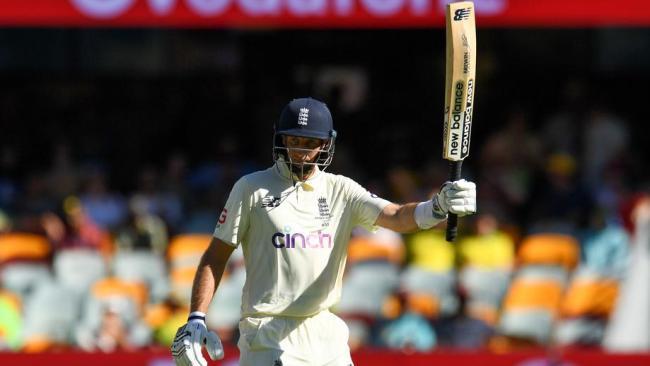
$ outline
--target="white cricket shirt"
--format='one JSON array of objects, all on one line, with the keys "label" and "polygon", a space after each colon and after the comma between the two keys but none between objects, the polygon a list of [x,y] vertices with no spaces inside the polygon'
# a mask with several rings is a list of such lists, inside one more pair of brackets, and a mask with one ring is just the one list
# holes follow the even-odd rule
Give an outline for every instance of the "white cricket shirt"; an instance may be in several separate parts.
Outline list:
[{"label": "white cricket shirt", "polygon": [[214,237],[234,246],[242,245],[245,260],[246,276],[242,299],[242,316],[278,315],[303,317],[312,315],[331,307],[340,300],[342,278],[347,256],[347,247],[353,227],[360,226],[372,230],[378,215],[389,202],[370,193],[352,179],[339,175],[318,171],[305,182],[292,182],[289,170],[284,163],[277,163],[271,167],[245,176],[235,183],[214,231]]}]

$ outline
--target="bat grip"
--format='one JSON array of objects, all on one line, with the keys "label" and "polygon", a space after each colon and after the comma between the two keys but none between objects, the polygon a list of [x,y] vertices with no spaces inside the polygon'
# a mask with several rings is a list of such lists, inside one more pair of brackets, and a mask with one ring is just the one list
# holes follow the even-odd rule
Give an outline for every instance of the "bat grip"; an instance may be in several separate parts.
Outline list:
[{"label": "bat grip", "polygon": [[[448,215],[446,233],[446,240],[449,242],[454,242],[457,235],[457,228],[458,218],[456,214],[450,213]],[[460,161],[451,161],[449,164],[449,181],[456,181],[461,179],[461,174],[462,160]]]}]

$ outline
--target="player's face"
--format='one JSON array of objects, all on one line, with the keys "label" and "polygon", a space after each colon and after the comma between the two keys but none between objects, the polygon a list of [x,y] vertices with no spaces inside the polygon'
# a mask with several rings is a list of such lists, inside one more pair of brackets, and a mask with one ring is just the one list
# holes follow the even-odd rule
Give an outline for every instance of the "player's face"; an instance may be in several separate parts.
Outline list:
[{"label": "player's face", "polygon": [[292,162],[297,163],[313,162],[325,145],[325,140],[304,137],[292,136],[283,136],[283,142],[288,152],[290,158]]}]

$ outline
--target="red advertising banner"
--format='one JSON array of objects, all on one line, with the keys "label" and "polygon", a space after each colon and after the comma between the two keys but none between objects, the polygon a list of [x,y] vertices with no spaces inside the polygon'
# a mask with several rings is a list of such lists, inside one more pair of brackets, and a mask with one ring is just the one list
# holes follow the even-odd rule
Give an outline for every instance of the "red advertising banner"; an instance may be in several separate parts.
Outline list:
[{"label": "red advertising banner", "polygon": [[[353,354],[353,360],[356,366],[393,366],[398,365],[419,366],[442,365],[467,366],[544,366],[548,365],[567,366],[609,366],[614,365],[637,366],[646,366],[650,364],[650,354],[610,354],[599,351],[573,351],[551,357],[542,350],[536,351],[501,354],[494,354],[483,351],[467,352],[439,352],[412,354],[408,355],[403,353],[377,350],[363,350]],[[106,353],[88,353],[76,351],[39,353],[34,354],[16,353],[0,353],[0,365],[19,365],[42,366],[60,365],[73,366],[175,366],[168,350],[162,350],[150,351]],[[216,362],[209,362],[209,365],[234,366],[238,365],[238,355],[236,349],[226,349],[226,359]]]},{"label": "red advertising banner", "polygon": [[[59,27],[63,26],[84,27],[197,27],[220,28],[259,28],[280,27],[303,28],[359,28],[442,27],[444,23],[443,7],[451,0],[0,0],[0,26]],[[482,27],[550,27],[650,26],[650,1],[644,0],[474,0],[477,14],[477,26]]]}]

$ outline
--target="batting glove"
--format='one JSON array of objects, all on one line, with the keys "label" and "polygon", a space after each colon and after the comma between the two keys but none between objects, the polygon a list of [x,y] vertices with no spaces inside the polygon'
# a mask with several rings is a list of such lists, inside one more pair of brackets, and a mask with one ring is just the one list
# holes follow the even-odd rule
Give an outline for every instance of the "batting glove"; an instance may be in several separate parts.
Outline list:
[{"label": "batting glove", "polygon": [[457,181],[447,182],[441,187],[440,192],[433,197],[433,210],[434,216],[441,217],[445,217],[448,213],[452,213],[461,216],[472,214],[476,212],[476,187],[475,183],[462,179]]},{"label": "batting glove", "polygon": [[178,329],[171,347],[171,352],[175,362],[176,366],[207,366],[207,362],[202,353],[202,348],[204,345],[212,361],[224,358],[224,352],[222,344],[219,338],[214,332],[208,331],[205,321],[205,314],[198,312],[193,312],[188,319],[187,323]]}]

